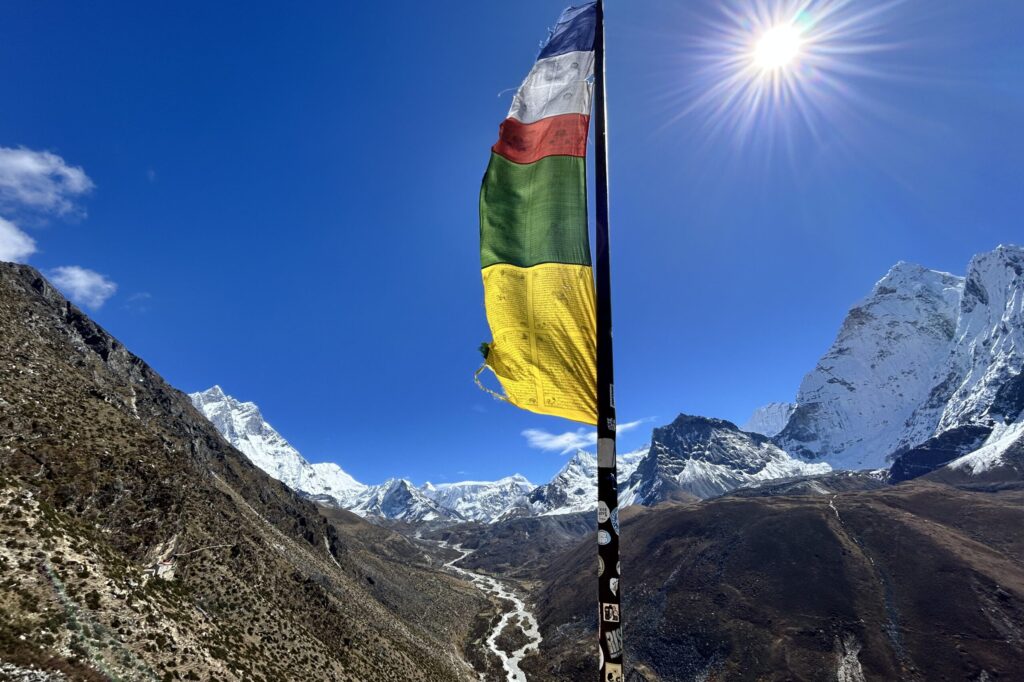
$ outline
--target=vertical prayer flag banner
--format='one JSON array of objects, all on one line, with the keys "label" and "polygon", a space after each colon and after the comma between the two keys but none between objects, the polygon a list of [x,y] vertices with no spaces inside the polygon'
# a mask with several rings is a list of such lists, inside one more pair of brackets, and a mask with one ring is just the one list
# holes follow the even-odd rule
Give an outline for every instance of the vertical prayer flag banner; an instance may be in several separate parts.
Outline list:
[{"label": "vertical prayer flag banner", "polygon": [[480,199],[481,264],[487,316],[494,341],[484,346],[485,366],[493,371],[505,391],[503,398],[522,409],[591,424],[597,423],[596,376],[596,312],[588,230],[586,178],[586,153],[593,89],[596,2],[566,9],[513,100],[508,116],[501,125],[482,184]]}]

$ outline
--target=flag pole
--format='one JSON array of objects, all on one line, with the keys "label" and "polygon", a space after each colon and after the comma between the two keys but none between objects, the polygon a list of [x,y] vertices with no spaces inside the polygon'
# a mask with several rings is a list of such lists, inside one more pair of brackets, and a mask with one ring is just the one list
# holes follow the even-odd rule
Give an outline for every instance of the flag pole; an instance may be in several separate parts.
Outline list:
[{"label": "flag pole", "polygon": [[597,0],[595,43],[595,113],[596,284],[598,439],[598,483],[599,625],[598,629],[601,666],[601,682],[621,682],[624,677],[619,544],[618,499],[616,459],[616,415],[614,397],[610,268],[606,93],[605,72],[604,1]]}]

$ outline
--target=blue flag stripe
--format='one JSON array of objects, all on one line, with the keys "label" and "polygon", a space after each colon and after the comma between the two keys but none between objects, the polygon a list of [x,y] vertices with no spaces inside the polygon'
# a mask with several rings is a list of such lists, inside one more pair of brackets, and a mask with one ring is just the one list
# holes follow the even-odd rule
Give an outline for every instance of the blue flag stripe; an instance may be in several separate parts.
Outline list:
[{"label": "blue flag stripe", "polygon": [[590,2],[579,6],[567,8],[561,15],[553,33],[539,54],[538,60],[578,51],[590,51],[594,49],[596,18],[596,2]]}]

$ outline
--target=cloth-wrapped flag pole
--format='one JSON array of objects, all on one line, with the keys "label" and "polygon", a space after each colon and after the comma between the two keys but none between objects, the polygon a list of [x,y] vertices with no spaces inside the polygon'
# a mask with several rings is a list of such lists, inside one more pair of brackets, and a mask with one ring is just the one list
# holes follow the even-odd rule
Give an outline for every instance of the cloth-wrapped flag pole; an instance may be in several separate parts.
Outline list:
[{"label": "cloth-wrapped flag pole", "polygon": [[480,194],[481,263],[487,316],[494,341],[482,347],[486,368],[492,369],[504,390],[503,398],[522,409],[591,424],[597,424],[595,298],[588,231],[586,177],[586,152],[593,90],[596,2],[566,9],[517,93],[493,149]]}]

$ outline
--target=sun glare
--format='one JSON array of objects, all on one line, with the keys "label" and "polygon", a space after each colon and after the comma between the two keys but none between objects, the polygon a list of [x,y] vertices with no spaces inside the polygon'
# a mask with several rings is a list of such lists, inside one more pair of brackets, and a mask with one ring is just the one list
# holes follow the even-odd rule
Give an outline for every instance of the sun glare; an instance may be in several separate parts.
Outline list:
[{"label": "sun glare", "polygon": [[788,24],[782,24],[769,29],[759,38],[754,51],[754,61],[757,66],[767,71],[780,69],[791,63],[799,54],[802,41],[801,33],[795,26]]},{"label": "sun glare", "polygon": [[676,90],[666,92],[666,101],[677,108],[665,125],[691,116],[705,144],[712,144],[722,135],[733,144],[744,147],[752,141],[769,149],[778,143],[788,144],[802,134],[825,140],[829,128],[836,129],[840,120],[871,105],[858,86],[866,80],[892,77],[888,67],[881,69],[879,58],[901,44],[886,38],[887,27],[894,24],[894,13],[906,0],[723,0],[715,3],[715,9],[698,18],[675,69],[686,74]]}]

